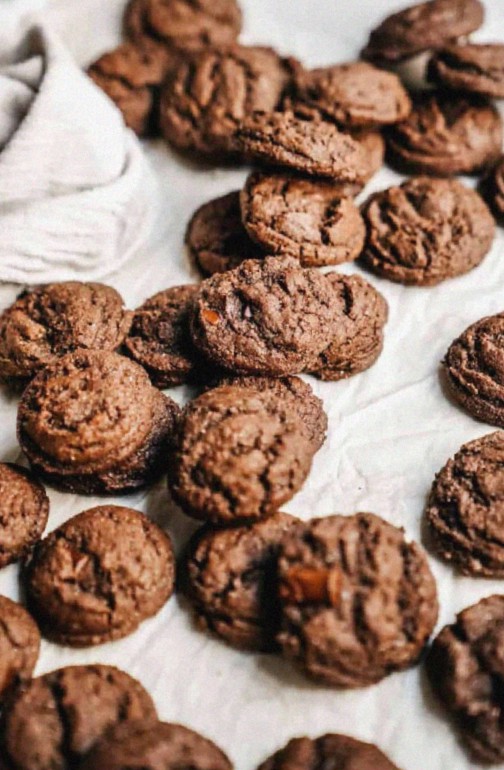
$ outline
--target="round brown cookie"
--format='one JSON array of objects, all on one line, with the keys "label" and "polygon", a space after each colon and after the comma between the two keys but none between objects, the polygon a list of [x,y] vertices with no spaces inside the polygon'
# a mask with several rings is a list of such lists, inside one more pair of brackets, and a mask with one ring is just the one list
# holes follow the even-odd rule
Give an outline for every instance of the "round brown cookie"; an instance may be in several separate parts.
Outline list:
[{"label": "round brown cookie", "polygon": [[316,451],[322,446],[326,438],[328,423],[327,415],[324,410],[322,401],[314,394],[310,385],[298,377],[292,376],[279,378],[261,377],[229,377],[219,379],[218,385],[229,385],[236,387],[252,388],[261,392],[273,393],[293,410],[300,418],[304,426],[306,435]]},{"label": "round brown cookie", "polygon": [[111,666],[99,665],[85,665],[62,668],[27,682],[14,690],[5,705],[0,728],[0,754],[6,770],[74,770],[82,758],[102,736],[114,725],[139,719],[154,722],[157,716],[153,702],[140,683],[125,673]]},{"label": "round brown cookie", "polygon": [[383,348],[383,330],[388,317],[388,305],[383,296],[370,284],[358,275],[341,275],[335,272],[327,275],[327,279],[331,284],[336,294],[336,300],[341,306],[341,315],[334,327],[334,335],[331,343],[319,356],[312,374],[322,380],[335,381],[349,377],[368,369],[378,358]]},{"label": "round brown cookie", "polygon": [[302,268],[297,260],[289,257],[268,257],[262,260],[248,260],[233,270],[213,276],[202,283],[194,304],[192,331],[194,342],[213,363],[240,374],[261,374],[278,376],[297,373],[307,368],[331,340],[331,326],[337,316],[331,289],[323,275],[315,269]]},{"label": "round brown cookie", "polygon": [[475,418],[500,427],[504,427],[504,312],[496,315],[483,318],[467,328],[450,346],[443,362],[448,384],[453,397]]},{"label": "round brown cookie", "polygon": [[423,552],[416,544],[407,542],[402,531],[372,514],[361,513],[351,516],[337,515],[296,524],[286,533],[280,547],[279,566],[279,592],[283,614],[282,629],[278,636],[283,652],[298,662],[307,674],[319,681],[338,687],[363,687],[379,681],[390,673],[407,668],[417,661],[435,625],[438,609],[435,582]]},{"label": "round brown cookie", "polygon": [[504,668],[503,661],[504,639],[504,596],[493,595],[458,613],[455,623],[445,626],[435,639],[427,660],[427,667],[433,688],[460,726],[460,736],[477,762],[500,763],[504,761]]},{"label": "round brown cookie", "polygon": [[136,489],[154,480],[163,468],[166,452],[171,445],[179,410],[174,402],[151,385],[147,373],[134,362],[111,352],[79,350],[62,358],[39,373],[25,390],[18,407],[18,439],[34,470],[54,486],[81,494],[119,493]]},{"label": "round brown cookie", "polygon": [[303,266],[320,266],[336,264],[356,259],[362,251],[365,235],[365,227],[359,211],[352,198],[342,198],[339,189],[327,182],[302,178],[286,173],[266,173],[256,172],[249,176],[240,197],[243,222],[250,237],[268,253],[292,256],[299,260]]},{"label": "round brown cookie", "polygon": [[59,643],[77,647],[90,646],[125,637],[137,628],[141,622],[157,613],[172,594],[174,579],[174,558],[170,538],[144,515],[131,509],[117,506],[100,506],[88,510],[72,518],[37,544],[23,569],[23,582],[27,595],[28,605],[38,621],[44,636]]},{"label": "round brown cookie", "polygon": [[453,563],[462,574],[500,578],[504,576],[504,432],[499,431],[464,445],[437,475],[432,487],[427,507],[427,519],[433,539],[434,547],[443,558]]},{"label": "round brown cookie", "polygon": [[385,63],[399,62],[423,51],[443,47],[448,42],[467,35],[476,30],[482,25],[484,17],[484,8],[480,0],[431,0],[407,8],[389,16],[375,29],[371,33],[368,43],[362,53],[364,58]]},{"label": "round brown cookie", "polygon": [[125,347],[131,357],[147,371],[153,384],[159,388],[166,388],[182,384],[191,379],[197,365],[196,352],[192,345],[189,329],[189,319],[192,302],[198,290],[197,285],[185,285],[170,288],[160,292],[150,298],[135,312],[130,332],[125,341]]},{"label": "round brown cookie", "polygon": [[232,765],[227,757],[214,743],[195,732],[181,725],[157,722],[153,724],[145,721],[138,721],[127,724],[118,725],[110,730],[105,737],[94,747],[82,764],[81,770],[129,770],[140,767],[144,770],[232,770]]},{"label": "round brown cookie", "polygon": [[124,29],[126,36],[137,42],[143,42],[147,37],[163,41],[168,47],[184,51],[195,51],[211,46],[216,48],[235,42],[241,30],[242,24],[242,16],[240,8],[236,0],[130,0],[125,10]]},{"label": "round brown cookie", "polygon": [[99,350],[115,350],[121,345],[130,327],[132,314],[125,310],[121,296],[112,288],[101,284],[73,282],[47,284],[30,292],[23,292],[19,297],[0,317],[0,378],[25,381],[33,376],[42,368],[65,354],[78,348],[91,348]]},{"label": "round brown cookie", "polygon": [[271,516],[300,489],[309,472],[315,448],[309,440],[300,417],[275,392],[261,391],[251,388],[223,386],[204,393],[186,407],[180,425],[180,437],[179,444],[170,464],[168,476],[170,490],[175,500],[188,515],[216,524],[228,524],[248,519],[253,520]]},{"label": "round brown cookie", "polygon": [[429,286],[468,272],[479,264],[492,246],[495,233],[495,222],[488,208],[477,192],[461,184],[458,180],[423,177],[413,177],[398,187],[393,187],[372,195],[363,208],[363,215],[367,229],[366,243],[362,255],[363,263],[375,273],[398,283]]},{"label": "round brown cookie", "polygon": [[497,163],[488,176],[483,182],[483,193],[490,206],[498,219],[504,218],[504,155],[502,155]]},{"label": "round brown cookie", "polygon": [[311,739],[306,737],[293,739],[282,749],[277,752],[259,766],[258,770],[314,770],[318,768],[326,768],[330,770],[399,770],[375,745],[362,742],[347,736],[335,734],[328,734],[315,739]]},{"label": "round brown cookie", "polygon": [[424,91],[413,97],[413,108],[408,118],[388,130],[387,141],[391,160],[403,170],[413,173],[426,173],[435,176],[450,176],[458,174],[472,174],[491,166],[500,155],[503,137],[502,120],[496,108],[482,97],[440,92]]},{"label": "round brown cookie", "polygon": [[0,596],[0,700],[8,688],[22,680],[30,679],[38,659],[40,646],[40,633],[35,622],[26,610],[20,605],[3,596]]},{"label": "round brown cookie", "polygon": [[238,266],[244,260],[262,258],[262,252],[254,242],[249,237],[242,223],[239,191],[235,191],[210,201],[197,209],[188,225],[185,239],[192,258],[200,270],[205,276],[224,272]]},{"label": "round brown cookie", "polygon": [[466,44],[450,46],[437,52],[429,63],[428,75],[430,80],[442,87],[446,87],[459,91],[464,91],[476,93],[493,98],[504,98],[504,44]]},{"label": "round brown cookie", "polygon": [[218,50],[205,50],[183,61],[168,77],[162,91],[160,110],[161,129],[165,140],[180,150],[191,150],[205,155],[235,153],[233,137],[236,127],[242,120],[255,111],[271,112],[276,108],[292,76],[293,61],[281,58],[273,49],[262,47],[250,47],[236,45]]},{"label": "round brown cookie", "polygon": [[190,544],[185,563],[185,590],[192,604],[198,624],[203,628],[211,631],[235,647],[252,650],[271,651],[276,649],[275,637],[278,630],[279,613],[275,587],[276,559],[279,541],[296,519],[284,513],[278,513],[251,526],[234,527],[217,530],[206,526],[196,534]]},{"label": "round brown cookie", "polygon": [[49,508],[49,501],[44,488],[36,478],[24,468],[14,464],[0,463],[0,568],[12,563],[24,555],[42,535],[48,520]]},{"label": "round brown cookie", "polygon": [[114,49],[105,53],[89,66],[87,74],[115,103],[123,115],[126,125],[139,135],[144,135],[152,132],[155,120],[153,112],[157,99],[157,92],[168,70],[175,65],[177,57],[162,46],[144,42],[141,46],[127,41]]},{"label": "round brown cookie", "polygon": [[334,124],[324,121],[303,119],[290,112],[275,112],[273,113],[258,113],[244,119],[235,134],[236,145],[245,155],[270,165],[285,167],[313,176],[335,179],[339,183],[363,184],[369,176],[369,162],[365,149],[348,134],[341,132]]},{"label": "round brown cookie", "polygon": [[311,107],[315,107],[324,118],[331,120],[345,127],[358,126],[378,126],[392,124],[405,119],[411,110],[411,102],[397,75],[377,68],[365,62],[353,62],[311,70],[301,70],[297,73],[295,82],[297,98]]}]

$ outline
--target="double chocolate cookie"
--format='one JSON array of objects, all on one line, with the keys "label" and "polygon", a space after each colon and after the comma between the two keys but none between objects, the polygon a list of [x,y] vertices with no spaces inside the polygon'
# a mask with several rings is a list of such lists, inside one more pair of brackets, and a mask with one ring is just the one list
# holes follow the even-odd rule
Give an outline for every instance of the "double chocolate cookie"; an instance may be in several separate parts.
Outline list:
[{"label": "double chocolate cookie", "polygon": [[428,72],[430,80],[442,87],[479,94],[492,98],[504,99],[504,44],[470,44],[449,46],[437,52],[430,62]]},{"label": "double chocolate cookie", "polygon": [[20,466],[12,464],[0,463],[0,568],[5,566],[19,559],[40,539],[47,523],[49,511],[49,501],[44,488],[30,472]]},{"label": "double chocolate cookie", "polygon": [[82,758],[102,736],[114,725],[139,719],[154,722],[157,717],[153,702],[140,683],[125,673],[111,666],[97,665],[65,667],[27,682],[15,689],[4,704],[0,730],[0,762],[4,770],[75,770]]},{"label": "double chocolate cookie", "polygon": [[145,371],[135,363],[115,353],[79,350],[64,357],[39,373],[24,392],[18,410],[18,436],[20,444],[35,471],[54,486],[81,494],[119,493],[135,489],[153,481],[163,468],[166,452],[171,445],[179,409],[175,403],[152,386]]},{"label": "double chocolate cookie", "polygon": [[157,722],[138,721],[126,724],[119,724],[111,729],[103,739],[98,743],[84,760],[80,770],[130,770],[135,767],[144,770],[233,770],[229,759],[214,743],[195,732],[181,725]]},{"label": "double chocolate cookie", "polygon": [[379,681],[390,673],[407,668],[417,661],[435,625],[438,609],[435,582],[424,554],[417,544],[406,541],[403,531],[372,514],[361,513],[351,516],[333,516],[293,525],[282,539],[279,561],[279,593],[282,606],[282,629],[278,636],[283,652],[298,663],[305,672],[320,682],[339,687],[363,687]]},{"label": "double chocolate cookie", "polygon": [[273,391],[244,387],[222,386],[202,394],[185,408],[180,424],[180,439],[169,468],[169,485],[174,499],[187,514],[214,524],[223,524],[263,518],[273,514],[299,490],[308,475],[315,448],[307,435],[306,428],[298,414]]},{"label": "double chocolate cookie", "polygon": [[20,605],[3,596],[0,596],[0,701],[7,689],[20,681],[30,679],[38,659],[40,646],[40,633],[35,622],[26,610]]},{"label": "double chocolate cookie", "polygon": [[469,413],[478,419],[500,427],[504,427],[504,313],[484,318],[472,325],[451,344],[443,363],[448,385],[453,396]]},{"label": "double chocolate cookie", "polygon": [[310,739],[306,737],[292,739],[288,744],[259,766],[258,770],[313,770],[317,768],[327,768],[331,770],[399,770],[375,745],[362,742],[347,736],[335,734],[327,734],[315,739]]},{"label": "double chocolate cookie", "polygon": [[497,163],[488,176],[484,181],[483,187],[485,196],[495,214],[499,220],[504,218],[504,155],[502,155]]},{"label": "double chocolate cookie", "polygon": [[332,341],[328,347],[321,352],[311,373],[323,381],[335,381],[355,375],[369,368],[377,360],[383,348],[384,327],[388,318],[388,305],[383,296],[370,284],[358,275],[345,276],[334,272],[327,275],[327,279],[333,287],[336,303],[340,304],[341,310],[338,322],[334,324]]},{"label": "double chocolate cookie", "polygon": [[365,227],[358,209],[352,198],[342,196],[337,186],[325,181],[305,179],[291,174],[271,173],[254,173],[249,176],[240,197],[243,222],[250,237],[268,253],[292,256],[299,260],[303,266],[320,266],[336,264],[356,259],[362,251],[365,235]]},{"label": "double chocolate cookie", "polygon": [[504,761],[504,668],[503,661],[504,639],[504,596],[493,595],[459,613],[454,624],[445,626],[434,641],[427,661],[427,665],[433,688],[459,725],[461,738],[468,748],[475,761],[485,763],[500,763]]},{"label": "double chocolate cookie", "polygon": [[444,559],[452,563],[464,574],[500,578],[504,576],[504,432],[499,431],[464,445],[437,475],[431,491],[427,508],[427,519],[436,549]]},{"label": "double chocolate cookie", "polygon": [[185,239],[193,260],[204,275],[209,275],[225,272],[238,266],[245,260],[262,258],[262,251],[249,237],[243,225],[240,204],[240,194],[237,190],[203,204],[196,211],[188,224]]},{"label": "double chocolate cookie", "polygon": [[363,214],[367,229],[367,238],[362,257],[365,265],[379,275],[400,283],[428,286],[467,272],[479,264],[491,247],[495,233],[495,223],[489,210],[477,192],[464,186],[457,180],[434,179],[427,177],[413,177],[398,187],[393,187],[372,196],[364,206]]},{"label": "double chocolate cookie", "polygon": [[186,593],[192,604],[198,624],[238,648],[266,651],[276,650],[275,636],[278,630],[279,610],[276,594],[276,559],[279,543],[284,534],[296,519],[284,513],[278,513],[265,520],[257,522],[251,526],[233,527],[217,530],[206,527],[195,535],[189,547],[185,562]]},{"label": "double chocolate cookie", "polygon": [[136,629],[141,622],[157,613],[172,594],[174,581],[174,558],[170,539],[163,531],[142,514],[131,509],[117,506],[101,506],[86,511],[72,518],[39,543],[24,566],[23,579],[29,606],[39,623],[43,635],[58,643],[76,647],[89,646],[124,637]]},{"label": "double chocolate cookie", "polygon": [[310,367],[320,352],[331,342],[331,326],[337,318],[338,309],[334,306],[332,289],[324,276],[315,269],[302,268],[294,258],[269,257],[262,260],[248,260],[236,268],[220,275],[215,275],[203,282],[195,300],[192,321],[192,333],[195,344],[212,362],[235,373],[277,376],[297,373]]},{"label": "double chocolate cookie", "polygon": [[193,377],[196,367],[196,352],[192,344],[189,328],[189,319],[193,301],[199,287],[195,285],[183,285],[169,288],[154,295],[135,311],[131,328],[128,336],[125,341],[125,347],[129,355],[146,370],[153,384],[160,389],[183,384]]},{"label": "double chocolate cookie", "polygon": [[387,17],[377,28],[372,31],[367,45],[363,52],[365,58],[385,64],[389,64],[401,61],[423,51],[440,48],[449,42],[465,36],[479,28],[484,21],[484,9],[480,0],[429,0],[404,9]]},{"label": "double chocolate cookie", "polygon": [[51,284],[21,294],[14,304],[4,311],[0,317],[0,377],[4,379],[25,382],[41,369],[65,354],[78,348],[89,348],[112,351],[120,346],[128,332],[131,322],[131,313],[125,310],[121,296],[111,287],[95,283],[66,282]]},{"label": "double chocolate cookie", "polygon": [[413,173],[425,173],[437,176],[447,176],[476,173],[493,165],[501,153],[503,136],[502,120],[496,107],[482,97],[440,92],[424,91],[413,97],[413,109],[407,119],[389,129],[387,137],[391,160],[401,169]]}]

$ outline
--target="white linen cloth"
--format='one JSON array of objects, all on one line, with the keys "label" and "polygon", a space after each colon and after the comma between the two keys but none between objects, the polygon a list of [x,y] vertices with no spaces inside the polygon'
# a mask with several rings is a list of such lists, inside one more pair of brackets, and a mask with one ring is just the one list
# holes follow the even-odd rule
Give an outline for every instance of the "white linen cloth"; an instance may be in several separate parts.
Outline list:
[{"label": "white linen cloth", "polygon": [[147,238],[152,221],[153,181],[149,165],[137,139],[125,126],[118,110],[77,66],[56,34],[37,26],[29,32],[22,48],[28,50],[27,58],[0,69],[0,280],[21,283],[40,283],[72,279],[94,280],[109,274],[125,263]]}]

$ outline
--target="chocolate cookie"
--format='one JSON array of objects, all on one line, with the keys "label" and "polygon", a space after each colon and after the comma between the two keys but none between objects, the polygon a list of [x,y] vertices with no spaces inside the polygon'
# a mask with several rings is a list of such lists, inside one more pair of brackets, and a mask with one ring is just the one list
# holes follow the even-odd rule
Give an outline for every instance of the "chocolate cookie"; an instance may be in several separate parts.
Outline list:
[{"label": "chocolate cookie", "polygon": [[358,130],[352,130],[349,132],[353,139],[359,143],[365,152],[368,166],[368,171],[364,182],[369,181],[383,166],[385,155],[385,141],[380,131],[372,129],[360,129]]},{"label": "chocolate cookie", "polygon": [[278,513],[265,520],[257,522],[250,526],[234,527],[217,530],[206,526],[196,534],[190,544],[185,562],[186,584],[186,593],[192,604],[198,624],[203,628],[211,631],[235,647],[252,650],[271,651],[276,649],[275,636],[278,629],[279,611],[276,595],[276,559],[279,541],[296,519],[284,513]]},{"label": "chocolate cookie", "polygon": [[81,494],[119,493],[135,489],[153,481],[163,468],[166,452],[171,444],[179,410],[175,403],[152,386],[146,372],[135,363],[115,353],[79,350],[64,357],[38,374],[24,392],[18,410],[18,439],[34,470],[54,486]]},{"label": "chocolate cookie", "polygon": [[426,663],[434,689],[450,713],[454,716],[460,727],[460,736],[477,762],[500,763],[504,761],[504,670],[502,661],[504,645],[504,596],[493,595],[459,613],[454,624],[445,626],[434,641]]},{"label": "chocolate cookie", "polygon": [[471,92],[498,99],[504,98],[504,44],[467,44],[450,46],[437,52],[429,63],[428,75],[430,80],[442,87],[447,87],[454,90]]},{"label": "chocolate cookie", "polygon": [[434,179],[427,177],[413,177],[400,186],[376,193],[368,200],[363,209],[363,214],[367,229],[367,238],[362,257],[364,264],[377,274],[399,283],[428,286],[465,273],[477,266],[482,260],[491,247],[495,233],[495,223],[489,210],[477,192],[464,186],[457,180]]},{"label": "chocolate cookie", "polygon": [[63,668],[27,682],[15,690],[5,705],[0,728],[0,754],[5,770],[75,770],[81,759],[104,734],[114,725],[140,719],[155,721],[157,715],[151,698],[138,681],[114,667],[102,665],[87,665]]},{"label": "chocolate cookie", "polygon": [[333,306],[331,288],[322,274],[315,269],[300,268],[298,261],[292,258],[269,257],[262,260],[248,260],[235,269],[220,275],[215,275],[203,282],[195,301],[192,328],[193,339],[198,348],[214,363],[235,373],[248,374],[261,374],[277,376],[297,373],[307,368],[331,341],[331,323],[336,319],[337,309]]},{"label": "chocolate cookie", "polygon": [[250,47],[235,45],[221,50],[206,50],[185,60],[169,75],[163,88],[160,109],[161,130],[166,140],[177,149],[211,155],[234,153],[233,136],[238,123],[255,111],[270,112],[276,108],[292,76],[293,62],[281,58],[272,48]]},{"label": "chocolate cookie", "polygon": [[130,0],[126,8],[124,22],[124,29],[127,36],[136,42],[144,42],[146,38],[161,41],[168,47],[184,51],[197,51],[209,46],[217,48],[233,43],[241,32],[242,16],[240,8],[236,0]]},{"label": "chocolate cookie", "polygon": [[140,136],[152,133],[156,119],[154,115],[154,108],[157,103],[158,91],[167,71],[175,65],[176,56],[162,46],[144,42],[141,46],[127,42],[110,51],[108,51],[91,64],[87,71],[89,76],[112,100],[122,113],[126,125]]},{"label": "chocolate cookie", "polygon": [[100,506],[86,511],[72,518],[37,544],[23,570],[23,581],[27,594],[28,604],[38,621],[44,636],[59,643],[75,647],[90,646],[125,637],[137,628],[142,621],[156,614],[171,596],[174,580],[174,558],[170,538],[144,515],[131,509],[117,506]]},{"label": "chocolate cookie", "polygon": [[0,568],[12,563],[24,555],[42,535],[48,520],[49,508],[49,501],[44,488],[33,475],[19,465],[0,463]]},{"label": "chocolate cookie", "polygon": [[361,145],[349,135],[340,131],[334,124],[324,121],[303,119],[289,112],[258,113],[244,119],[235,134],[236,147],[251,158],[271,165],[285,167],[313,176],[335,179],[339,183],[365,183],[369,175],[369,163],[366,152]]},{"label": "chocolate cookie", "polygon": [[240,198],[243,222],[250,237],[268,253],[292,256],[299,260],[303,266],[320,266],[336,264],[356,259],[362,251],[365,235],[365,227],[358,208],[351,198],[342,198],[338,188],[325,181],[305,179],[285,173],[254,173],[249,176]]},{"label": "chocolate cookie", "polygon": [[130,770],[135,767],[144,770],[232,770],[232,766],[228,758],[214,743],[195,732],[181,725],[157,722],[153,724],[145,721],[138,721],[133,723],[118,725],[111,729],[103,740],[99,742],[86,758],[81,766],[81,770]]},{"label": "chocolate cookie", "polygon": [[135,312],[130,332],[125,341],[125,347],[131,357],[147,371],[153,384],[160,389],[182,384],[190,380],[196,367],[196,353],[192,344],[189,329],[189,319],[192,302],[198,290],[196,285],[175,286],[160,292],[150,298]]},{"label": "chocolate cookie", "polygon": [[279,592],[283,613],[283,624],[278,639],[285,654],[297,661],[307,674],[319,681],[338,687],[363,687],[379,681],[390,673],[407,668],[417,661],[435,625],[438,609],[435,583],[424,554],[417,545],[406,541],[403,531],[372,514],[361,513],[351,516],[333,516],[296,524],[286,533],[281,544],[279,562]]},{"label": "chocolate cookie", "polygon": [[205,276],[224,272],[238,266],[243,260],[261,258],[262,254],[261,250],[249,237],[242,223],[239,190],[225,195],[204,204],[195,212],[188,225],[185,239],[192,258],[200,270]]},{"label": "chocolate cookie", "polygon": [[407,8],[386,18],[370,35],[369,41],[363,52],[364,58],[385,63],[399,62],[423,51],[442,47],[448,42],[467,35],[476,30],[482,25],[484,17],[484,8],[480,0],[431,0]]},{"label": "chocolate cookie", "polygon": [[500,155],[503,137],[502,120],[496,108],[483,97],[427,91],[413,96],[413,109],[407,119],[389,129],[387,137],[391,161],[401,169],[413,173],[426,173],[436,176],[450,176],[458,174],[472,174],[491,166]]},{"label": "chocolate cookie", "polygon": [[174,499],[188,515],[216,524],[228,524],[248,519],[253,520],[272,515],[300,489],[310,470],[314,447],[307,437],[306,429],[298,415],[275,392],[261,391],[251,388],[223,386],[204,393],[186,407],[180,425],[180,441],[169,468],[169,486]]},{"label": "chocolate cookie", "polygon": [[315,768],[325,768],[332,770],[398,770],[382,752],[374,745],[362,742],[346,736],[335,734],[328,734],[313,740],[305,737],[292,739],[288,744],[259,766],[258,770],[315,770]]},{"label": "chocolate cookie", "polygon": [[332,342],[319,356],[312,374],[322,380],[335,381],[355,375],[369,368],[378,358],[383,348],[383,336],[384,326],[388,318],[388,305],[383,296],[370,284],[358,275],[344,276],[334,272],[327,275],[327,279],[333,287],[335,294],[335,301],[341,305],[341,314],[338,322],[334,325]]},{"label": "chocolate cookie", "polygon": [[114,350],[118,348],[127,334],[131,323],[131,313],[125,310],[121,296],[111,287],[95,283],[66,282],[45,285],[30,292],[23,292],[19,297],[0,317],[0,378],[27,381],[41,369],[65,354],[78,348],[91,348],[99,350]]},{"label": "chocolate cookie", "polygon": [[319,111],[324,118],[346,127],[357,126],[378,126],[392,124],[405,119],[411,110],[411,101],[400,80],[395,74],[381,70],[365,62],[354,62],[311,70],[301,70],[296,77],[296,94],[298,99]]},{"label": "chocolate cookie", "polygon": [[443,558],[453,563],[462,574],[500,578],[504,576],[504,526],[502,513],[504,509],[504,432],[499,431],[464,445],[437,475],[432,487],[427,508],[427,519],[436,549]]},{"label": "chocolate cookie", "polygon": [[504,156],[503,154],[497,163],[483,183],[485,196],[495,214],[499,219],[504,218]]},{"label": "chocolate cookie", "polygon": [[27,611],[20,605],[3,596],[0,596],[0,700],[7,689],[19,681],[29,679],[32,674],[38,659],[40,646],[40,633],[36,624]]},{"label": "chocolate cookie", "polygon": [[470,327],[451,344],[444,361],[444,369],[452,395],[476,419],[504,428],[504,313],[481,319]]}]

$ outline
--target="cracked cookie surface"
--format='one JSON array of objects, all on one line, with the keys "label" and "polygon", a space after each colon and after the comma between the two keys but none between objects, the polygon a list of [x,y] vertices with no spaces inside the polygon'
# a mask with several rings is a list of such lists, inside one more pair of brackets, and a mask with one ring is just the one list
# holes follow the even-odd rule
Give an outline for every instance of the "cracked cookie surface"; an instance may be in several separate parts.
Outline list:
[{"label": "cracked cookie surface", "polygon": [[259,766],[258,770],[317,770],[328,767],[332,770],[399,770],[376,746],[356,740],[347,736],[335,734],[327,734],[315,739],[305,737],[292,739],[288,744]]},{"label": "cracked cookie surface", "polygon": [[21,681],[30,679],[38,659],[40,647],[40,632],[35,622],[29,613],[20,605],[3,596],[0,596],[0,700],[10,687]]},{"label": "cracked cookie surface", "polygon": [[18,465],[7,463],[0,463],[0,568],[5,566],[21,558],[42,535],[48,520],[49,510],[49,500],[43,486],[30,472]]},{"label": "cracked cookie surface", "polygon": [[428,71],[429,79],[442,87],[446,87],[456,90],[480,94],[487,97],[499,99],[504,98],[504,44],[466,44],[444,48],[436,53],[430,62]]}]

